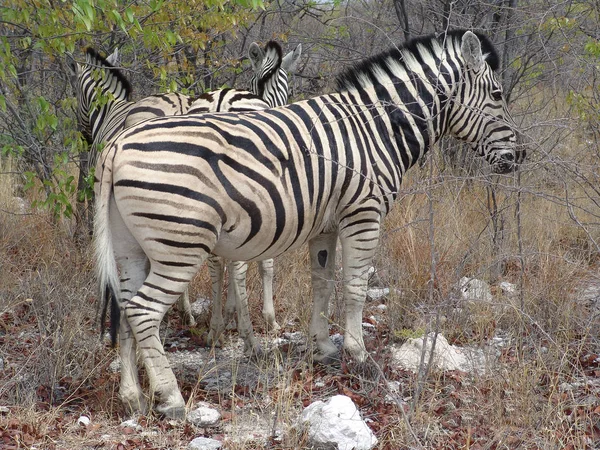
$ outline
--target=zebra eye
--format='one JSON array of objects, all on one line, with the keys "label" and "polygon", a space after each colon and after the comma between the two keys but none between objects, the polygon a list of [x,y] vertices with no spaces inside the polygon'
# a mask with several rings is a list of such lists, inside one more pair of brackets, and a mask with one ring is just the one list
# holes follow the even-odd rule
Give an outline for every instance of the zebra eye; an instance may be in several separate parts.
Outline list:
[{"label": "zebra eye", "polygon": [[491,94],[492,98],[496,101],[501,101],[502,99],[502,91],[500,90],[493,90]]}]

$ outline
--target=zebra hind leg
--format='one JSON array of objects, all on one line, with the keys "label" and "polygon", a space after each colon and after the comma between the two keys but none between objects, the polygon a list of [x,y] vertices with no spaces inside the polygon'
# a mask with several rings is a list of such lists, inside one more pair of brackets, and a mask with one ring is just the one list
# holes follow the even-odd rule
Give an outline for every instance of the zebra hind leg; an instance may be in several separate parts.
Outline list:
[{"label": "zebra hind leg", "polygon": [[131,327],[145,366],[149,381],[151,397],[158,412],[170,418],[182,418],[185,414],[185,403],[178,386],[177,381],[167,359],[159,334],[159,327],[165,313],[178,299],[185,289],[195,273],[196,265],[188,271],[176,270],[170,271],[168,266],[163,266],[158,263],[153,263],[148,276],[141,287],[125,308],[125,316]]},{"label": "zebra hind leg", "polygon": [[147,413],[147,402],[140,384],[137,365],[137,343],[130,324],[126,318],[124,312],[133,296],[141,286],[146,277],[147,257],[124,223],[114,203],[111,202],[110,224],[112,231],[111,246],[114,250],[115,261],[119,270],[119,290],[118,294],[121,313],[119,328],[119,350],[121,369],[121,379],[119,391],[119,396],[128,412],[134,414],[139,412],[143,414]]},{"label": "zebra hind leg", "polygon": [[334,289],[335,262],[337,238],[337,233],[321,234],[310,241],[309,244],[313,293],[313,308],[309,332],[316,346],[313,356],[314,361],[326,364],[331,364],[339,361],[338,349],[329,338],[329,328],[328,303]]}]

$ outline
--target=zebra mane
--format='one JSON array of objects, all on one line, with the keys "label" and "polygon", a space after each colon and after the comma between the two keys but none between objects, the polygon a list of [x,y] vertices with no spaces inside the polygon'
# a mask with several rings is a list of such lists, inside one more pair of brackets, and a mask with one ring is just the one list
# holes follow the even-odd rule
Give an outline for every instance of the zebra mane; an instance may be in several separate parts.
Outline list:
[{"label": "zebra mane", "polygon": [[[453,46],[460,52],[460,48],[462,37],[467,30],[459,29],[436,35],[432,34],[415,38],[389,50],[365,59],[341,73],[336,80],[337,92],[360,86],[365,78],[373,80],[377,79],[376,74],[379,67],[384,66],[387,60],[390,58],[410,71],[404,56],[407,52],[414,56],[414,60],[422,62],[427,52],[432,55],[439,54],[439,48]],[[476,31],[472,32],[480,39],[483,56],[492,70],[496,71],[499,66],[499,58],[497,52],[489,38],[485,34]]]},{"label": "zebra mane", "polygon": [[[265,72],[261,74],[261,79],[265,79],[269,78],[274,74],[278,72],[280,68],[283,56],[283,52],[280,44],[274,41],[270,41],[265,45],[264,61],[271,61],[273,62],[271,66],[269,66]],[[267,66],[264,62],[262,66]]]},{"label": "zebra mane", "polygon": [[102,69],[106,71],[116,78],[119,83],[123,86],[123,88],[127,94],[126,98],[130,98],[132,91],[132,87],[129,81],[123,73],[109,62],[94,49],[90,47],[86,51],[86,60],[89,60],[92,65]]}]

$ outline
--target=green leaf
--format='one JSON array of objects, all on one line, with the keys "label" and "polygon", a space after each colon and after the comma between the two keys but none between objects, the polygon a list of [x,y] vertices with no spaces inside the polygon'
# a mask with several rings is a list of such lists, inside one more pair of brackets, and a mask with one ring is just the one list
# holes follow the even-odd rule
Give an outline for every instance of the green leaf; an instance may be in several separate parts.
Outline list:
[{"label": "green leaf", "polygon": [[125,11],[125,14],[127,19],[129,23],[133,23],[134,17],[134,15],[132,9],[129,7],[127,7]]}]

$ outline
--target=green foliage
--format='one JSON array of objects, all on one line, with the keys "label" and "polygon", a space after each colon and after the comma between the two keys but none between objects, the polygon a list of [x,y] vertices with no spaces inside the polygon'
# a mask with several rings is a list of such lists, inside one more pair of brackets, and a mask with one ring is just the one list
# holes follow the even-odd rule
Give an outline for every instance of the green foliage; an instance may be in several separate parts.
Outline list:
[{"label": "green foliage", "polygon": [[[118,47],[126,62],[128,53],[135,52],[157,78],[162,91],[188,91],[187,87],[197,84],[199,68],[206,67],[206,73],[214,73],[213,61],[218,61],[219,41],[215,38],[226,34],[235,35],[235,29],[246,22],[256,10],[265,10],[264,0],[151,0],[144,2],[128,0],[73,0],[69,2],[48,0],[3,0],[0,5],[0,122],[1,152],[16,157],[26,169],[26,188],[39,190],[45,198],[36,205],[49,209],[55,214],[70,217],[73,211],[71,204],[74,198],[90,199],[93,174],[84,175],[80,193],[76,195],[77,186],[76,163],[80,152],[88,150],[76,132],[73,97],[65,101],[64,69],[65,53],[70,52],[81,64],[84,50],[88,46],[108,51]],[[111,99],[109,95],[99,95],[94,106],[99,107]]]},{"label": "green foliage", "polygon": [[405,341],[409,339],[414,339],[423,337],[425,334],[425,329],[421,328],[413,329],[403,328],[399,330],[393,330],[394,337],[402,341]]}]

